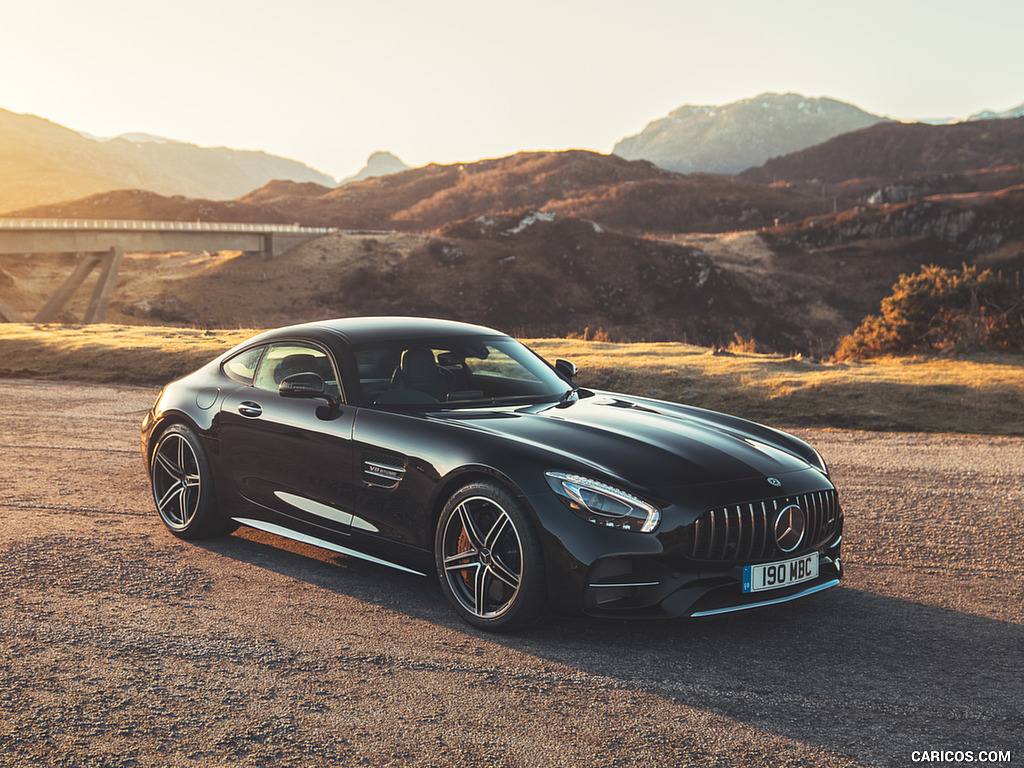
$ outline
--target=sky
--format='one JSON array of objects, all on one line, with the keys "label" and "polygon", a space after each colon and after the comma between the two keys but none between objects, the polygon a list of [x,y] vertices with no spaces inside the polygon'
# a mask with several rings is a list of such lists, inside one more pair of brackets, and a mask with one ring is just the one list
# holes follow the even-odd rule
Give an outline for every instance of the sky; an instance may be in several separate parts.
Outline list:
[{"label": "sky", "polygon": [[295,159],[339,179],[356,173],[374,150],[389,150],[411,166],[472,161],[527,150],[591,149],[600,153],[681,105],[723,105],[770,91],[843,100],[875,114],[902,119],[961,118],[986,109],[1001,111],[1024,103],[1024,3],[1019,0],[864,0],[840,3],[827,0],[589,0],[517,0],[513,2],[443,0],[0,0],[0,109],[36,115],[96,137],[140,131],[201,145],[259,150]]}]

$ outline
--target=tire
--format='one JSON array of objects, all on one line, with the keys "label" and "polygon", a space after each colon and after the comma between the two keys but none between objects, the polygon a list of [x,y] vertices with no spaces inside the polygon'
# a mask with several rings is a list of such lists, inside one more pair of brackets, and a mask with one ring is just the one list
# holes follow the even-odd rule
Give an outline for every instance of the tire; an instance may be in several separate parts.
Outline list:
[{"label": "tire", "polygon": [[474,626],[490,631],[514,631],[534,624],[546,611],[546,583],[542,549],[532,523],[522,503],[506,489],[491,482],[477,482],[463,487],[448,500],[440,517],[435,536],[435,561],[442,590],[460,617]]},{"label": "tire", "polygon": [[229,533],[238,526],[220,514],[217,506],[212,472],[204,448],[195,433],[186,425],[174,424],[162,433],[153,452],[150,467],[151,488],[158,513],[162,522],[174,535],[187,540],[201,539]]}]

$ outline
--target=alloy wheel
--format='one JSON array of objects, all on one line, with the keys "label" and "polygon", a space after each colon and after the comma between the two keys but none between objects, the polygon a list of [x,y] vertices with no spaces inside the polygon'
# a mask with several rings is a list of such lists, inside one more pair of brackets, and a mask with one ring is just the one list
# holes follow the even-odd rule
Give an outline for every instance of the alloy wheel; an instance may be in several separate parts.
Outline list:
[{"label": "alloy wheel", "polygon": [[154,454],[152,473],[153,494],[159,514],[170,529],[181,530],[187,528],[194,518],[199,508],[202,486],[199,462],[195,451],[186,438],[177,432],[169,432],[160,441]]},{"label": "alloy wheel", "polygon": [[465,610],[479,619],[493,619],[502,615],[511,607],[520,591],[523,567],[523,546],[514,522],[506,510],[494,500],[480,496],[473,496],[462,501],[447,520],[442,537],[442,560],[444,576],[454,596]]}]

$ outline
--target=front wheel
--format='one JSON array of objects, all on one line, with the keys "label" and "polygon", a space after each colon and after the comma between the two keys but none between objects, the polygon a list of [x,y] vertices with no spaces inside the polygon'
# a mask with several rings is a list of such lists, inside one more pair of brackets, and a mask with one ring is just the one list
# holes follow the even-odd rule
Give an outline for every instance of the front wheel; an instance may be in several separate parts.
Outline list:
[{"label": "front wheel", "polygon": [[435,559],[442,590],[463,619],[480,628],[493,631],[508,631],[522,628],[534,623],[543,615],[546,605],[546,588],[542,549],[532,524],[521,502],[502,487],[488,481],[466,485],[449,499],[440,517],[435,538]]},{"label": "front wheel", "polygon": [[161,520],[174,535],[184,539],[197,539],[229,533],[235,526],[220,514],[217,506],[210,466],[201,442],[191,429],[181,424],[174,424],[162,433],[153,452],[150,470],[151,486],[156,507]]}]

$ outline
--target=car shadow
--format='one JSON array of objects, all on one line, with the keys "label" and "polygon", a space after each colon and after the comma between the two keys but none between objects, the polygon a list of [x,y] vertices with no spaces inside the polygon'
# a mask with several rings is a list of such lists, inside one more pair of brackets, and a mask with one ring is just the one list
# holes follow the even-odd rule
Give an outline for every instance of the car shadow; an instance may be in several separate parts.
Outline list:
[{"label": "car shadow", "polygon": [[628,621],[556,616],[518,635],[492,635],[467,626],[451,612],[434,578],[423,578],[243,529],[238,535],[198,544],[210,551],[459,633],[480,643],[489,642],[609,680],[620,685],[715,714],[860,761],[884,765],[911,765],[911,750],[1006,750],[1019,754],[1024,726],[1023,686],[1024,626],[855,590],[842,586],[800,601],[703,620]]}]

